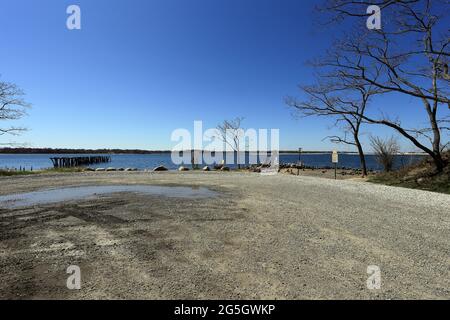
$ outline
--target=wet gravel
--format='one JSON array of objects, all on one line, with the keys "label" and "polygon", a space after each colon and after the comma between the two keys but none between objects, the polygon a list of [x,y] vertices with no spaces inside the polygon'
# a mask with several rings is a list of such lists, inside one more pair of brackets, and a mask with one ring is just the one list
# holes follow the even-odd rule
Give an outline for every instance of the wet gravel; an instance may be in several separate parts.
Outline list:
[{"label": "wet gravel", "polygon": [[[100,195],[92,198],[0,210],[0,298],[26,299],[31,298],[198,299],[202,298],[221,299],[235,298],[258,299],[446,299],[450,298],[449,268],[450,264],[450,195],[390,187],[354,181],[337,181],[312,177],[283,175],[265,176],[250,173],[184,172],[145,173],[141,172],[90,172],[82,173],[0,178],[0,195],[29,192],[52,188],[113,185],[148,185],[205,187],[218,193],[217,197],[199,198],[169,198],[165,196],[127,192]],[[68,265],[80,265],[82,277],[82,290],[69,290],[66,286]],[[369,290],[366,285],[368,265],[380,267],[382,283],[380,290]]]}]

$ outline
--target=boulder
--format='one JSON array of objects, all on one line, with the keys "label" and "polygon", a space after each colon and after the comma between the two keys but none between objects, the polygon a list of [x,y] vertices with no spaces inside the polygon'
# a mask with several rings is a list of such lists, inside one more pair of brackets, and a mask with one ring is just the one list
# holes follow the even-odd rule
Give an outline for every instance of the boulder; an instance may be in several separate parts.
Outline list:
[{"label": "boulder", "polygon": [[116,168],[110,167],[109,167],[105,170],[108,171],[116,171]]},{"label": "boulder", "polygon": [[100,171],[104,171],[107,169],[103,168],[98,168],[94,170],[98,172]]},{"label": "boulder", "polygon": [[155,171],[168,171],[168,170],[165,166],[161,165],[156,167],[152,170]]},{"label": "boulder", "polygon": [[127,168],[123,171],[137,171],[137,169],[135,168]]},{"label": "boulder", "polygon": [[224,171],[230,171],[230,168],[225,166],[224,166],[219,170]]},{"label": "boulder", "polygon": [[126,169],[122,168],[118,168],[117,171],[124,171]]},{"label": "boulder", "polygon": [[178,171],[189,171],[189,168],[182,166],[181,165],[178,169]]},{"label": "boulder", "polygon": [[220,164],[215,165],[214,168],[216,170],[221,170],[225,165],[225,160],[222,160]]},{"label": "boulder", "polygon": [[84,171],[96,171],[92,168],[88,168],[90,167],[86,168],[85,167]]},{"label": "boulder", "polygon": [[205,168],[204,166],[202,170],[205,171],[210,171],[210,170],[209,166],[205,166]]}]

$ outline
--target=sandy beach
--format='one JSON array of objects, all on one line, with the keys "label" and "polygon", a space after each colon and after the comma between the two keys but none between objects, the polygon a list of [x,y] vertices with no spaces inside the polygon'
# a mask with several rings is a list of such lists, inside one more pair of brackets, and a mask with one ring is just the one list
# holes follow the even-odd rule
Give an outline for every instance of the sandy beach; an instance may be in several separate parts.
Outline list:
[{"label": "sandy beach", "polygon": [[[322,179],[316,177],[285,175],[264,176],[252,173],[194,172],[85,172],[66,174],[49,174],[0,178],[0,196],[43,190],[82,186],[127,185],[147,185],[191,188],[195,192],[203,187],[213,193],[203,197],[170,197],[132,192],[122,192],[99,194],[81,199],[6,208],[3,202],[0,211],[0,264],[1,268],[0,299],[30,299],[52,298],[75,299],[257,299],[447,299],[450,295],[448,246],[450,223],[448,215],[450,196],[422,191],[376,185],[359,181]],[[368,265],[380,266],[382,285],[380,290],[369,290],[366,285]],[[81,272],[81,290],[68,290],[66,268],[71,265],[79,265]]]}]

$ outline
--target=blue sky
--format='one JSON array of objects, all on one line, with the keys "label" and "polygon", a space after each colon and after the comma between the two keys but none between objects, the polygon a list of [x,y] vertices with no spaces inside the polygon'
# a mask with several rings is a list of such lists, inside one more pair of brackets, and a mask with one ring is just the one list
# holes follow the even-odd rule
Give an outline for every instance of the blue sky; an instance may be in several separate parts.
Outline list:
[{"label": "blue sky", "polygon": [[[84,0],[1,1],[0,8],[0,32],[3,44],[0,53],[0,68],[1,80],[14,82],[26,91],[26,99],[34,105],[28,116],[19,122],[31,130],[19,137],[2,137],[2,142],[17,141],[36,147],[169,149],[177,143],[169,141],[172,131],[178,128],[193,129],[193,120],[202,120],[204,128],[212,128],[223,120],[241,116],[245,118],[245,128],[280,128],[281,149],[329,150],[336,147],[322,138],[337,132],[331,126],[333,121],[322,119],[295,119],[283,100],[286,95],[300,95],[297,85],[311,81],[312,71],[304,62],[324,52],[334,37],[339,36],[338,30],[318,28],[313,21],[312,8],[318,1],[280,0],[133,0],[128,1]],[[409,112],[404,100],[401,104],[394,98],[380,101],[384,108],[394,108],[406,123],[416,124],[423,114]],[[72,4],[80,5],[82,15],[82,30],[68,30],[66,26],[66,8]],[[390,135],[392,131],[372,126],[364,131],[385,136]],[[404,144],[404,149],[415,150],[408,144]],[[341,145],[340,150],[349,150]]]}]

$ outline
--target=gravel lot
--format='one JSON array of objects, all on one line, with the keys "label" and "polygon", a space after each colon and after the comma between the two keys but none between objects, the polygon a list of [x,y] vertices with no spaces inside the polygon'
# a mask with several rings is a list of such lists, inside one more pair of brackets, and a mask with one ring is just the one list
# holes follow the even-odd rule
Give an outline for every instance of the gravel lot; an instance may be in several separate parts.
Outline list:
[{"label": "gravel lot", "polygon": [[[170,198],[128,192],[100,195],[94,198],[10,209],[0,207],[0,298],[17,299],[59,298],[66,299],[358,299],[450,299],[450,195],[390,187],[355,181],[337,181],[312,177],[283,175],[267,176],[249,173],[185,172],[146,173],[142,172],[94,172],[85,173],[21,176],[0,179],[0,195],[71,186],[140,184],[205,187],[218,192],[219,196],[204,198]],[[369,290],[366,286],[368,265],[380,266],[382,282],[380,290]],[[80,290],[69,290],[66,286],[68,265],[79,265],[82,281]]]}]

